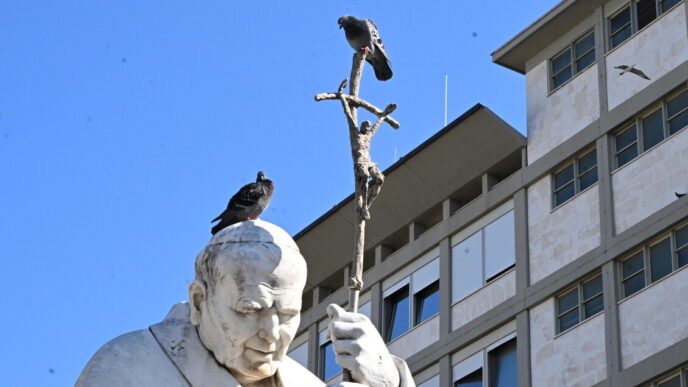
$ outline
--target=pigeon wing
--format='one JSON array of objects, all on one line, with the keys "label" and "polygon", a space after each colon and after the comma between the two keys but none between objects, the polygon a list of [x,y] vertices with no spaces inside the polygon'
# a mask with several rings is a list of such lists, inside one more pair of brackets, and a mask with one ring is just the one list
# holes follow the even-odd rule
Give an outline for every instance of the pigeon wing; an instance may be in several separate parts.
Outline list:
[{"label": "pigeon wing", "polygon": [[651,80],[645,73],[640,70],[635,68],[631,68],[629,71],[639,76],[644,79],[649,80]]},{"label": "pigeon wing", "polygon": [[371,38],[372,52],[370,57],[368,60],[374,68],[376,79],[385,81],[391,78],[393,74],[390,66],[390,62],[377,28],[372,20],[366,20]]}]

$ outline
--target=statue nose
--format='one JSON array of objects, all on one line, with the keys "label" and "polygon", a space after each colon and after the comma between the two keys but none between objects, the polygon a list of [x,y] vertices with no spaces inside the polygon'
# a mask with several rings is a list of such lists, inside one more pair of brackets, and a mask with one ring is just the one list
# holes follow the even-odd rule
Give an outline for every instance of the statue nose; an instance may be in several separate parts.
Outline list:
[{"label": "statue nose", "polygon": [[260,326],[258,334],[259,337],[271,343],[276,342],[279,338],[279,317],[276,311],[270,310],[268,314],[262,317],[260,322]]}]

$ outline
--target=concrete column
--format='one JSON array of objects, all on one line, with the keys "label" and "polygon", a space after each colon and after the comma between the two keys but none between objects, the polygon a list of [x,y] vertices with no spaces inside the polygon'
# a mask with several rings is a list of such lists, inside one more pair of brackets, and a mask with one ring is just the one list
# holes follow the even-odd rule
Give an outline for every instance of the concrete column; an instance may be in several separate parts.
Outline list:
[{"label": "concrete column", "polygon": [[612,170],[611,153],[611,135],[605,134],[596,141],[598,169],[598,178],[600,217],[601,243],[603,247],[608,246],[615,234],[614,208],[613,205],[613,191],[611,175]]},{"label": "concrete column", "polygon": [[442,204],[443,216],[443,221],[445,221],[449,219],[460,207],[460,203],[452,199],[445,199]]},{"label": "concrete column", "polygon": [[530,351],[530,333],[529,314],[528,310],[524,310],[516,315],[517,335],[517,360],[518,386],[531,386],[531,374]]},{"label": "concrete column", "polygon": [[414,241],[423,233],[427,230],[423,225],[413,222],[409,224],[409,243],[410,243]]},{"label": "concrete column", "polygon": [[485,195],[498,181],[498,179],[494,176],[486,173],[482,175],[482,194]]},{"label": "concrete column", "polygon": [[451,360],[450,355],[447,355],[439,359],[439,363],[440,373],[439,371],[440,386],[453,386],[453,380]]},{"label": "concrete column", "polygon": [[516,290],[517,294],[524,293],[529,284],[529,270],[528,227],[527,200],[527,190],[523,187],[514,194],[515,247],[516,271]]},{"label": "concrete column", "polygon": [[385,245],[380,244],[375,247],[375,265],[376,265],[380,264],[383,260],[393,252],[393,249]]},{"label": "concrete column", "polygon": [[619,385],[619,379],[621,368],[621,348],[620,339],[619,316],[617,300],[618,300],[618,286],[617,288],[618,275],[614,260],[605,263],[602,267],[603,285],[603,294],[605,317],[605,338],[607,370],[607,377],[608,385],[613,386]]},{"label": "concrete column", "polygon": [[606,65],[606,59],[605,55],[607,34],[606,33],[606,20],[604,16],[604,4],[603,4],[595,10],[595,25],[594,29],[595,39],[595,55],[598,68],[598,87],[600,106],[600,117],[606,115],[608,111],[607,94]]},{"label": "concrete column", "polygon": [[315,306],[319,304],[323,300],[332,293],[332,289],[320,286],[316,286],[313,290],[313,306]]},{"label": "concrete column", "polygon": [[439,242],[440,262],[439,260],[440,270],[440,341],[443,341],[449,334],[451,330],[451,293],[452,287],[451,280],[451,253],[450,238],[445,238]]},{"label": "concrete column", "polygon": [[308,368],[313,374],[318,375],[318,368],[319,344],[319,333],[317,330],[317,323],[316,323],[308,327]]}]

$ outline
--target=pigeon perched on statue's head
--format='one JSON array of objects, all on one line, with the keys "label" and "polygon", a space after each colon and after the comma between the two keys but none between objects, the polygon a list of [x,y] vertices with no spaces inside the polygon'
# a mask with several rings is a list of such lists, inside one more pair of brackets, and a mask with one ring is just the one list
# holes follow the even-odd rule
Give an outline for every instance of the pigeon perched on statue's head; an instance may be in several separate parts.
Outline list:
[{"label": "pigeon perched on statue's head", "polygon": [[367,50],[366,60],[371,64],[375,72],[376,78],[383,81],[390,79],[393,75],[388,57],[376,26],[371,20],[365,20],[350,16],[343,16],[338,19],[339,26],[344,29],[347,40],[353,49],[357,51],[362,50]]},{"label": "pigeon perched on statue's head", "polygon": [[220,222],[212,228],[211,233],[214,234],[226,227],[239,222],[247,220],[255,220],[267,208],[270,203],[274,188],[272,181],[268,179],[261,170],[257,175],[256,182],[247,184],[240,189],[230,200],[225,211],[212,221],[213,222],[220,220]]}]

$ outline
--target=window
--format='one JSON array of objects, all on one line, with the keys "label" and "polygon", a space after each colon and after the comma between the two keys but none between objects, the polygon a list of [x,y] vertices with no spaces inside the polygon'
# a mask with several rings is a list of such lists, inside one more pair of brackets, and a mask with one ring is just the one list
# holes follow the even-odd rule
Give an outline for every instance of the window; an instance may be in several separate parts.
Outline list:
[{"label": "window", "polygon": [[596,149],[592,149],[583,155],[575,159],[554,174],[553,203],[553,207],[557,207],[570,199],[574,196],[597,182],[598,178]]},{"label": "window", "polygon": [[688,387],[688,375],[687,373],[688,369],[686,368],[681,370],[677,370],[673,371],[669,374],[656,379],[656,380],[646,385],[646,387]]},{"label": "window", "polygon": [[595,63],[595,41],[594,32],[590,32],[556,55],[550,60],[551,90],[554,90],[565,83],[575,75]]},{"label": "window", "polygon": [[667,235],[643,247],[621,261],[620,265],[623,297],[628,297],[643,289],[646,285],[660,280],[676,270],[688,264],[688,225],[684,225],[672,231]]},{"label": "window", "polygon": [[572,289],[557,297],[556,301],[557,307],[557,332],[562,333],[602,311],[604,307],[603,301],[602,282],[602,276],[598,274],[594,277],[579,283]]},{"label": "window", "polygon": [[483,387],[482,380],[483,380],[482,375],[482,368],[479,369],[464,377],[455,382],[455,387]]},{"label": "window", "polygon": [[384,337],[387,342],[392,341],[402,335],[410,329],[428,320],[439,313],[440,304],[439,281],[439,258],[436,258],[420,268],[404,279],[385,290],[384,295]]},{"label": "window", "polygon": [[408,284],[388,297],[386,297],[384,303],[386,324],[385,329],[386,335],[385,340],[388,342],[393,340],[409,330],[408,318],[409,310],[409,290]]},{"label": "window", "polygon": [[634,0],[608,19],[609,43],[609,48],[612,49],[619,45],[626,40],[636,32],[644,28],[660,15],[668,11],[681,0]]},{"label": "window", "polygon": [[337,364],[335,360],[335,354],[332,345],[332,341],[328,341],[320,346],[320,372],[322,380],[327,381],[341,372],[342,372],[342,367]]},{"label": "window", "polygon": [[488,357],[490,374],[489,375],[489,387],[517,387],[517,378],[516,339],[512,339],[489,352]]},{"label": "window", "polygon": [[435,281],[435,282],[423,289],[414,296],[416,310],[414,314],[415,316],[414,325],[418,325],[422,323],[439,312],[439,281]]},{"label": "window", "polygon": [[458,363],[453,365],[452,370],[454,387],[481,387],[485,386],[496,387],[518,387],[517,372],[517,340],[515,333],[507,336],[466,358]]},{"label": "window", "polygon": [[668,137],[688,126],[688,89],[665,100],[651,112],[644,115],[637,116],[614,135],[614,145],[615,167],[618,168],[633,160],[640,154],[650,149]]},{"label": "window", "polygon": [[514,219],[513,210],[503,215],[465,239],[453,246],[451,251],[452,257],[452,303],[460,300],[496,278],[513,267],[515,262],[515,240]]}]

